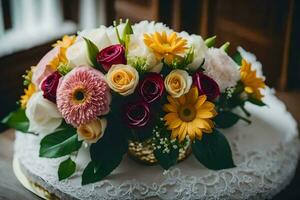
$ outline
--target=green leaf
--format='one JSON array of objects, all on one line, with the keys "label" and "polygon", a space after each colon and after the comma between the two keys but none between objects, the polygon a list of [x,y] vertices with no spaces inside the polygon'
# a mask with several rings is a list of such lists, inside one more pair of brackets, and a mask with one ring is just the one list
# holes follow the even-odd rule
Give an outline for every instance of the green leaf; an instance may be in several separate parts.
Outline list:
[{"label": "green leaf", "polygon": [[128,19],[127,18],[125,25],[122,36],[122,40],[125,41],[126,41],[127,34],[128,35],[133,34],[133,30],[131,25]]},{"label": "green leaf", "polygon": [[216,127],[221,128],[229,128],[236,124],[240,118],[239,116],[229,111],[220,111],[216,117],[215,116],[214,120],[216,124]]},{"label": "green leaf", "polygon": [[240,53],[238,51],[237,53],[233,55],[233,59],[240,67],[242,64],[242,59],[243,59]]},{"label": "green leaf", "polygon": [[85,40],[87,48],[87,53],[90,64],[91,64],[95,67],[100,67],[96,60],[96,57],[99,52],[99,50],[97,46],[90,40],[84,37],[82,38]]},{"label": "green leaf", "polygon": [[0,122],[10,127],[20,131],[24,133],[26,133],[28,132],[29,124],[28,118],[26,117],[25,110],[20,108],[14,112],[12,112]]},{"label": "green leaf", "polygon": [[[82,184],[84,185],[96,182],[101,180],[111,173],[116,167],[118,167],[122,160],[125,153],[127,153],[128,147],[128,140],[127,142],[128,136],[127,128],[120,120],[119,114],[120,110],[116,110],[116,112],[111,112],[107,117],[107,127],[105,131],[106,132],[102,138],[96,143],[91,145],[90,151],[91,159],[92,161],[88,164],[83,173],[82,178]],[[115,125],[118,124],[118,126]]]},{"label": "green leaf", "polygon": [[228,53],[230,44],[231,43],[227,42],[225,43],[219,48],[222,49],[227,53]]},{"label": "green leaf", "polygon": [[259,106],[266,106],[266,105],[263,101],[253,98],[249,98],[248,101],[253,104]]},{"label": "green leaf", "polygon": [[236,167],[235,166],[232,158],[232,154],[230,146],[227,140],[223,134],[216,130],[214,130],[213,133],[208,134],[204,134],[201,140],[197,140],[197,138],[195,141],[192,145],[192,149],[193,153],[199,162],[203,164],[206,167],[210,169],[217,170],[218,170]]},{"label": "green leaf", "polygon": [[76,165],[74,161],[69,157],[69,158],[61,162],[58,169],[58,173],[59,181],[63,180],[69,177],[74,174],[74,173],[76,169]]},{"label": "green leaf", "polygon": [[167,170],[172,166],[176,164],[178,159],[179,153],[179,147],[175,149],[175,148],[172,147],[169,152],[169,153],[163,151],[163,148],[157,149],[154,150],[154,154],[156,159],[157,159],[159,164],[166,170]]},{"label": "green leaf", "polygon": [[67,128],[69,129],[63,129],[59,130],[56,132],[46,136],[41,140],[40,147],[39,156],[41,157],[54,158],[61,157],[67,155],[68,155],[73,152],[78,150],[81,146],[82,145],[82,141],[78,141],[78,137],[76,133],[76,130],[72,128]]},{"label": "green leaf", "polygon": [[[111,173],[120,163],[122,159],[120,157],[116,157],[119,159],[111,159],[112,162],[101,162],[93,160],[91,161],[90,162],[84,170],[82,176],[82,185],[87,185],[85,184],[93,183],[97,182],[101,180]],[[114,156],[112,155],[111,155],[112,157]]]},{"label": "green leaf", "polygon": [[216,42],[216,36],[212,36],[214,37],[207,38],[205,41],[206,46],[209,48],[214,46]]}]

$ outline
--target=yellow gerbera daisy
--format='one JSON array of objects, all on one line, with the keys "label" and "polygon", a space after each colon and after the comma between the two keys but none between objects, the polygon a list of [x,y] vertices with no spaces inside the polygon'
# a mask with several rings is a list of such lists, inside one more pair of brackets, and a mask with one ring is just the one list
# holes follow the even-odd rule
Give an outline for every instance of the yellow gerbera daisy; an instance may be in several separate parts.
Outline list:
[{"label": "yellow gerbera daisy", "polygon": [[27,89],[24,89],[24,95],[22,95],[20,100],[21,108],[24,109],[25,109],[28,101],[32,95],[36,90],[35,91],[35,87],[33,83],[31,83],[29,84]]},{"label": "yellow gerbera daisy", "polygon": [[207,100],[206,102],[207,97],[204,95],[199,96],[197,88],[193,87],[188,93],[178,98],[174,98],[170,96],[167,97],[169,104],[165,104],[163,108],[168,113],[164,116],[165,124],[168,129],[172,131],[171,135],[171,139],[178,138],[181,143],[186,137],[188,135],[191,141],[194,141],[195,137],[201,140],[203,132],[207,133],[211,133],[214,125],[211,119],[216,116],[215,105]]},{"label": "yellow gerbera daisy", "polygon": [[249,63],[244,59],[243,58],[241,69],[240,67],[241,80],[245,86],[244,91],[251,96],[256,99],[261,100],[263,96],[259,90],[265,88],[266,85],[265,84],[263,78],[259,77],[256,76],[256,70],[251,70],[251,63]]},{"label": "yellow gerbera daisy", "polygon": [[167,63],[171,63],[174,58],[179,56],[180,54],[184,53],[187,48],[186,46],[187,44],[187,40],[177,36],[178,35],[174,32],[169,35],[164,31],[162,33],[156,32],[153,34],[144,34],[144,41],[147,46],[151,49],[152,49],[157,59],[160,60],[165,59]]}]

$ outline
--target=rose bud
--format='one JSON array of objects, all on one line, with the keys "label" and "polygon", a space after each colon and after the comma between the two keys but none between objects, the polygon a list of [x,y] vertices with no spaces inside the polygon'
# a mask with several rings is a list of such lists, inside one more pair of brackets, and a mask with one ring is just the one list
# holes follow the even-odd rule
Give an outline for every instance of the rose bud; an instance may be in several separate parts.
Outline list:
[{"label": "rose bud", "polygon": [[108,71],[112,65],[117,64],[126,64],[125,52],[125,48],[121,45],[119,44],[115,44],[117,45],[112,45],[108,47],[105,48],[98,53],[96,57],[97,62],[103,67],[105,71]]},{"label": "rose bud", "polygon": [[144,78],[139,84],[138,89],[139,94],[147,103],[151,103],[158,99],[162,96],[164,89],[164,83],[163,79],[161,75],[156,73],[147,73]]},{"label": "rose bud", "polygon": [[56,71],[52,73],[52,74],[45,78],[41,85],[41,89],[43,92],[43,97],[53,102],[54,103],[56,103],[56,93],[59,82],[60,77],[61,79],[61,75]]},{"label": "rose bud", "polygon": [[151,116],[149,105],[147,102],[141,101],[137,101],[139,102],[136,102],[126,105],[125,110],[125,116],[124,116],[127,126],[131,128],[142,128],[146,126],[150,120]]},{"label": "rose bud", "polygon": [[218,85],[213,79],[206,75],[201,72],[196,72],[193,76],[193,85],[197,87],[198,89],[199,95],[203,95],[204,94],[207,96],[208,100],[213,100],[217,98],[220,94],[220,89]]}]

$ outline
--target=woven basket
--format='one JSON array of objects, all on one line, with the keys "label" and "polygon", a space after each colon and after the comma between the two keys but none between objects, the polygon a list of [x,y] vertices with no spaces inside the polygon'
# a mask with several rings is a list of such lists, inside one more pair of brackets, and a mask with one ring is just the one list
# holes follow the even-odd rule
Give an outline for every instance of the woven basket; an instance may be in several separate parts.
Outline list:
[{"label": "woven basket", "polygon": [[[151,140],[148,140],[144,142],[134,141],[130,140],[129,143],[128,154],[132,159],[144,164],[149,165],[154,165],[158,164],[158,162],[154,155],[154,150],[152,145],[151,144]],[[180,148],[179,149],[179,153],[178,162],[182,161],[188,157],[191,153],[191,148],[189,144],[187,144],[187,145]]]}]

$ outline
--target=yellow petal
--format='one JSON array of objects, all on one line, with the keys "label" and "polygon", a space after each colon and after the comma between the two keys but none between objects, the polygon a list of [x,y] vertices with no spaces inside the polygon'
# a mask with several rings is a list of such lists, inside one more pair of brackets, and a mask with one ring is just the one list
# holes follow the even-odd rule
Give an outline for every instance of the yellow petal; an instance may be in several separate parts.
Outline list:
[{"label": "yellow petal", "polygon": [[168,95],[167,98],[171,105],[174,105],[172,106],[177,107],[179,104],[177,100],[171,96]]},{"label": "yellow petal", "polygon": [[206,100],[207,99],[206,95],[201,95],[198,99],[198,100],[195,105],[196,109],[199,109],[203,104]]},{"label": "yellow petal", "polygon": [[198,98],[198,89],[196,87],[192,87],[194,88],[191,88],[187,95],[187,101],[192,104],[195,104]]},{"label": "yellow petal", "polygon": [[205,112],[197,112],[196,118],[197,117],[198,118],[202,118],[206,119],[211,118],[215,116],[215,112],[207,111],[203,111]]},{"label": "yellow petal", "polygon": [[169,127],[172,129],[179,127],[182,123],[182,121],[178,118],[174,119],[170,122],[170,123]]},{"label": "yellow petal", "polygon": [[168,124],[170,124],[170,122],[176,119],[178,119],[178,114],[173,112],[171,112],[169,113],[164,116],[164,120],[167,121]]},{"label": "yellow petal", "polygon": [[187,96],[183,95],[179,97],[178,100],[181,105],[185,105],[186,101],[186,97]]},{"label": "yellow petal", "polygon": [[180,127],[179,130],[178,134],[179,136],[179,141],[182,142],[186,136],[186,127],[187,129],[186,125],[188,125],[184,122],[183,122]]},{"label": "yellow petal", "polygon": [[177,108],[174,106],[170,104],[165,104],[163,107],[164,111],[169,112],[177,112]]}]

